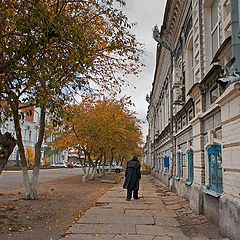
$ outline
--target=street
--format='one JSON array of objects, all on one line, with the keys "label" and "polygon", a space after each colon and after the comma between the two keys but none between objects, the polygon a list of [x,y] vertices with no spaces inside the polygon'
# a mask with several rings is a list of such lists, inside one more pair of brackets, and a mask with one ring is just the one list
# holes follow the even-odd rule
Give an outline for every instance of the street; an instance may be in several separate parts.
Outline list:
[{"label": "street", "polygon": [[[70,176],[79,175],[77,174],[82,174],[82,169],[80,168],[60,168],[58,169],[42,169],[40,170],[39,183],[58,179]],[[22,172],[20,171],[3,171],[1,175],[0,176],[0,193],[9,191],[15,188],[22,187]],[[31,174],[31,171],[28,172]]]}]

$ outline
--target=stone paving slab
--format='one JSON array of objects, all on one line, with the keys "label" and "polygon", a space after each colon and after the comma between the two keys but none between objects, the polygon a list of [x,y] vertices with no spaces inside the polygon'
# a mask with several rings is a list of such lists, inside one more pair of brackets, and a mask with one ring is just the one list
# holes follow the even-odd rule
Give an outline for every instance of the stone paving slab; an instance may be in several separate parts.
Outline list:
[{"label": "stone paving slab", "polygon": [[124,194],[118,194],[116,193],[112,194],[113,193],[105,195],[104,194],[104,198],[109,198],[113,200],[113,198],[121,198],[119,199],[125,200],[126,198],[126,197],[122,195]]},{"label": "stone paving slab", "polygon": [[147,203],[155,203],[158,204],[156,203],[161,204],[163,205],[163,203],[161,199],[158,198],[160,197],[156,197],[146,198],[144,196],[144,201]]},{"label": "stone paving slab", "polygon": [[176,213],[172,210],[168,210],[162,209],[159,210],[155,209],[156,210],[151,210],[152,213],[155,218],[157,217],[162,218],[175,218],[177,217]]},{"label": "stone paving slab", "polygon": [[151,198],[159,199],[160,201],[159,195],[158,197],[158,193],[157,196],[150,196],[144,195],[144,199],[150,199],[148,198],[152,199]]},{"label": "stone paving slab", "polygon": [[163,226],[172,227],[176,227],[180,226],[180,225],[176,218],[172,217],[164,218],[162,216],[160,217],[154,217],[155,221],[155,225]]},{"label": "stone paving slab", "polygon": [[124,209],[113,209],[115,210],[111,209],[103,208],[99,206],[97,207],[93,207],[87,210],[84,215],[85,217],[95,215],[117,215],[117,216],[125,214],[124,213]]},{"label": "stone paving slab", "polygon": [[163,209],[163,211],[159,209],[158,210],[144,209],[139,210],[133,209],[126,209],[125,211],[125,215],[136,216],[150,215],[151,217],[151,215],[155,218],[153,219],[162,218],[174,218],[169,216],[168,211],[164,211]]},{"label": "stone paving slab", "polygon": [[126,223],[118,224],[84,224],[78,223],[69,228],[70,229],[66,232],[69,234],[71,233],[72,234],[105,234],[136,234],[135,225],[135,224]]},{"label": "stone paving slab", "polygon": [[105,234],[70,234],[65,236],[64,240],[112,240],[114,236],[115,235]]},{"label": "stone paving slab", "polygon": [[128,201],[130,202],[125,201],[125,203],[118,204],[116,203],[110,203],[102,206],[102,208],[106,208],[119,209],[117,208],[124,209],[134,209],[138,210],[145,209],[149,209],[149,205],[145,203],[136,203],[132,201]]},{"label": "stone paving slab", "polygon": [[125,211],[124,215],[129,216],[144,216],[148,215],[151,216],[153,215],[151,211],[151,210],[146,209],[138,210],[132,209],[129,209],[125,210]]},{"label": "stone paving slab", "polygon": [[172,240],[172,238],[170,237],[157,237],[155,236],[154,240]]},{"label": "stone paving slab", "polygon": [[123,224],[127,223],[132,224],[144,224],[148,225],[154,224],[154,220],[152,216],[152,215],[137,216],[123,215],[108,215],[96,214],[94,215],[90,215],[81,217],[81,218],[79,221],[79,223],[90,223],[88,224],[95,223],[105,223],[112,224],[110,223],[117,224]]},{"label": "stone paving slab", "polygon": [[183,206],[180,204],[177,204],[173,205],[168,205],[165,207],[169,210],[174,210],[181,209]]},{"label": "stone paving slab", "polygon": [[161,196],[161,200],[168,202],[183,201],[187,202],[185,201],[187,200],[180,198],[182,197],[180,197],[176,195],[174,196]]},{"label": "stone paving slab", "polygon": [[126,200],[124,199],[126,198],[110,198],[106,196],[104,196],[100,198],[97,202],[98,203],[120,203]]},{"label": "stone paving slab", "polygon": [[[165,205],[162,203],[150,203],[149,205],[149,209],[156,209],[157,210],[166,209]],[[173,209],[168,209],[171,210]]]},{"label": "stone paving slab", "polygon": [[168,227],[153,225],[136,225],[136,228],[137,234],[147,235],[151,235],[172,237],[184,238],[186,237],[183,233],[181,229],[176,227]]},{"label": "stone paving slab", "polygon": [[[113,240],[155,240],[156,238],[156,236],[144,235],[117,235],[113,237]],[[167,240],[171,240],[171,238],[167,238],[169,239],[165,239]]]},{"label": "stone paving slab", "polygon": [[147,190],[143,191],[143,195],[145,196],[154,197],[158,197],[159,195],[159,193],[148,191],[150,190],[146,191]]}]

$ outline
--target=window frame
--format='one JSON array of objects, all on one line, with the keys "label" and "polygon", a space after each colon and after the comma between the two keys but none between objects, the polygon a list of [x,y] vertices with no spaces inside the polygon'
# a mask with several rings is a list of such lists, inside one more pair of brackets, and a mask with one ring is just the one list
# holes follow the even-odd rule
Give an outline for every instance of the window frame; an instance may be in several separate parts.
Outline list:
[{"label": "window frame", "polygon": [[186,181],[185,182],[186,185],[192,185],[194,181],[194,153],[193,149],[191,149],[187,151],[188,165],[188,177]]},{"label": "window frame", "polygon": [[[170,157],[167,155],[166,155],[162,158],[163,166],[163,171],[165,172],[169,172],[170,162]],[[166,158],[168,162],[165,161]]]},{"label": "window frame", "polygon": [[[216,194],[221,194],[223,191],[223,183],[222,178],[223,180],[222,162],[222,149],[221,145],[213,145],[208,149],[207,153],[208,159],[208,165],[209,183],[209,189],[212,191],[218,193]],[[212,173],[212,168],[211,163],[212,165],[211,156],[212,155],[214,156],[213,163],[213,169],[214,171]],[[219,168],[218,158],[220,157],[221,161],[221,168]],[[220,171],[221,175],[220,177],[219,175],[219,169],[221,172]],[[213,186],[213,179],[215,184]],[[221,177],[221,181],[219,181],[220,178]],[[217,154],[221,153],[220,154],[220,155]]]},{"label": "window frame", "polygon": [[175,179],[178,180],[180,180],[181,174],[181,151],[178,151],[177,154],[177,161],[176,166],[177,170],[176,168],[177,172],[176,170],[176,175]]},{"label": "window frame", "polygon": [[[210,30],[211,32],[211,46],[212,52],[212,56],[213,58],[216,53],[220,45],[220,22],[218,16],[218,10],[219,0],[214,0],[211,5],[211,18],[210,16],[211,26]],[[213,20],[213,6],[215,2],[217,2],[217,6],[216,4],[217,10],[217,17],[216,15],[217,20],[214,26],[213,25],[212,18]],[[217,37],[217,42],[213,42],[214,39],[213,36],[216,31]],[[214,49],[214,45],[217,44],[217,45]]]}]

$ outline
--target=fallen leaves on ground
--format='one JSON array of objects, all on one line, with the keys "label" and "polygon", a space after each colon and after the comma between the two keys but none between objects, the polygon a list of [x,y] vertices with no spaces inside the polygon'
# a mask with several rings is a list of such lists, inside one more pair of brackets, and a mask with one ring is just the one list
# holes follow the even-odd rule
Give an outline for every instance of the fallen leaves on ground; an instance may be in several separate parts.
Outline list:
[{"label": "fallen leaves on ground", "polygon": [[[55,240],[63,236],[69,227],[78,221],[87,209],[95,205],[95,201],[101,197],[106,192],[112,188],[114,184],[104,183],[97,180],[89,182],[85,184],[81,184],[81,176],[75,176],[64,179],[41,184],[39,186],[39,200],[28,201],[24,199],[24,194],[23,189],[18,189],[7,193],[1,194],[0,203],[0,234],[3,239],[10,239],[15,240],[24,239],[27,234],[29,239],[39,240],[44,238]],[[115,180],[119,180],[121,176],[113,174],[107,174],[103,179]]]}]

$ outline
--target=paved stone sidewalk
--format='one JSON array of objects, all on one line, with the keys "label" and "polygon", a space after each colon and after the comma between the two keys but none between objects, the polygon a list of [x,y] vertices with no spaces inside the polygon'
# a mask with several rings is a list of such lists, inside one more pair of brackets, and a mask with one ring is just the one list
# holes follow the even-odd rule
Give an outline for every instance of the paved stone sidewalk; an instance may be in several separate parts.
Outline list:
[{"label": "paved stone sidewalk", "polygon": [[78,222],[70,228],[62,240],[150,240],[186,240],[191,239],[196,240],[219,239],[224,239],[219,233],[216,227],[212,225],[202,216],[197,216],[189,207],[188,202],[184,199],[171,192],[156,179],[149,175],[143,177],[141,181],[140,198],[139,200],[126,201],[126,190],[122,189],[122,184],[119,184],[101,198],[97,202],[95,207],[90,208]]}]

